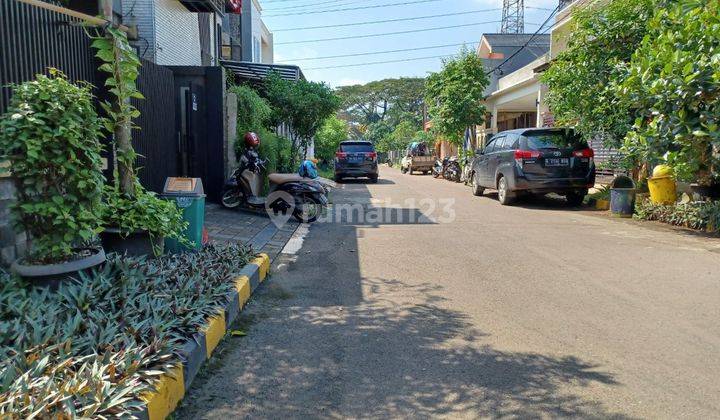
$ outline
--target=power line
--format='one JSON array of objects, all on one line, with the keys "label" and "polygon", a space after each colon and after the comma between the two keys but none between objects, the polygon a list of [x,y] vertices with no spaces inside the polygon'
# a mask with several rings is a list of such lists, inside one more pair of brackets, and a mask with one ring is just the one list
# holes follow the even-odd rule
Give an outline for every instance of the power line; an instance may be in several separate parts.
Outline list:
[{"label": "power line", "polygon": [[[367,52],[346,54],[328,56],[314,57],[305,57],[283,60],[279,60],[278,63],[283,63],[314,60],[320,60],[342,58],[388,54],[392,53],[416,51],[434,49],[460,46],[467,45],[476,45],[480,43],[477,41],[464,41],[464,42],[449,44],[420,47],[400,49]],[[539,26],[539,24],[535,23],[526,22],[527,25]]]},{"label": "power line", "polygon": [[494,20],[496,21],[491,21],[471,23],[467,24],[446,26],[411,30],[361,35],[355,35],[342,37],[326,38],[307,40],[285,42],[279,43],[275,43],[275,45],[284,45],[308,43],[330,41],[354,39],[358,39],[393,35],[413,33],[429,31],[449,29],[474,26],[485,24],[500,23],[500,21]]},{"label": "power line", "polygon": [[464,45],[475,45],[479,43],[475,41],[473,42],[467,42],[432,46],[401,49],[370,52],[348,54],[319,57],[307,57],[295,59],[281,60],[277,62],[292,62],[314,60],[319,60],[341,58],[375,55],[415,51],[461,46]]},{"label": "power line", "polygon": [[535,33],[529,38],[525,44],[507,58],[502,62],[496,66],[491,70],[486,72],[486,76],[492,73],[505,64],[527,47],[533,40],[536,36],[540,34],[540,33],[547,24],[554,16],[558,11],[560,7],[560,3],[550,14],[547,18],[541,25]]},{"label": "power line", "polygon": [[273,32],[282,32],[303,30],[320,29],[357,26],[385,23],[419,20],[441,17],[446,17],[488,12],[499,11],[499,8],[494,8],[492,9],[482,9],[469,11],[432,15],[404,18],[399,18],[383,20],[359,22],[339,24],[315,26],[274,29]]},{"label": "power line", "polygon": [[320,14],[336,12],[357,10],[382,8],[415,4],[443,1],[444,0],[414,0],[412,1],[408,1],[396,3],[392,3],[368,6],[362,6],[347,8],[333,9],[318,11],[314,11],[290,13],[277,14],[265,15],[262,17],[271,17],[292,16],[297,15],[316,14]]},{"label": "power line", "polygon": [[[351,4],[358,3],[361,1],[355,0],[324,0],[326,1],[306,4],[287,6],[280,7],[267,9],[263,8],[262,11],[265,12],[275,12],[291,10],[296,10],[309,11],[302,9],[313,8],[319,6],[330,7],[334,7],[345,6]],[[322,8],[318,8],[317,10],[322,10]]]},{"label": "power line", "polygon": [[452,56],[452,54],[447,54],[445,55],[431,56],[412,58],[393,60],[380,61],[360,63],[344,65],[339,65],[322,67],[306,68],[303,70],[318,70],[331,69],[353,67],[363,66],[384,64],[404,62],[417,61],[429,59],[434,59],[448,57]]}]

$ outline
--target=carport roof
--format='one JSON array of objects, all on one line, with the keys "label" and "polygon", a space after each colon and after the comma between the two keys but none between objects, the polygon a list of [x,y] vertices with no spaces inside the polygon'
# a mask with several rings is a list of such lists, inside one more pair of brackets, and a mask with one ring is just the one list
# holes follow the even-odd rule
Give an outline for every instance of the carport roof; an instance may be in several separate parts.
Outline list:
[{"label": "carport roof", "polygon": [[283,79],[292,81],[305,80],[305,77],[300,67],[293,65],[284,65],[260,63],[242,61],[220,60],[222,66],[231,71],[237,76],[243,79],[257,81],[261,81],[267,78],[271,72],[275,72]]}]

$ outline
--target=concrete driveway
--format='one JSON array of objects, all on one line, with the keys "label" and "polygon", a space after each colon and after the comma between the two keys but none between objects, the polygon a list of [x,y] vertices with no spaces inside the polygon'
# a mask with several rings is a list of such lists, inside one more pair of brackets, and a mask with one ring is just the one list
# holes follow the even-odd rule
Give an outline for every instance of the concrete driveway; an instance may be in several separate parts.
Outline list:
[{"label": "concrete driveway", "polygon": [[[389,217],[312,225],[298,252],[279,256],[274,275],[255,298],[236,327],[249,333],[246,337],[230,337],[190,391],[177,418],[183,419],[272,418],[507,417],[538,418],[564,417],[615,418],[720,418],[720,241],[638,222],[613,220],[566,208],[560,201],[548,200],[502,208],[493,194],[474,198],[468,187],[425,176],[401,175],[397,170],[384,167],[379,184],[347,183],[332,196],[336,204],[356,203],[367,209],[383,208]],[[439,198],[453,200],[454,220],[448,224],[443,211],[430,209]]]}]

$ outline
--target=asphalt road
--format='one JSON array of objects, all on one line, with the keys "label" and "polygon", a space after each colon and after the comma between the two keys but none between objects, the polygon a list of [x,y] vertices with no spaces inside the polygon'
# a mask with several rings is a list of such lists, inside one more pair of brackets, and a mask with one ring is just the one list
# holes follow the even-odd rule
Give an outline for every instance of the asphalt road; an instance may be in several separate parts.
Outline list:
[{"label": "asphalt road", "polygon": [[[424,176],[409,176],[385,167],[380,184],[348,183],[334,193],[333,202],[384,209],[384,219],[376,215],[350,223],[313,224],[298,254],[282,258],[271,281],[262,288],[237,327],[249,335],[227,339],[218,357],[195,383],[177,417],[182,419],[273,418],[447,417],[451,418],[504,417],[539,418],[564,417],[601,418],[720,418],[720,244],[718,240],[638,222],[613,220],[586,212],[567,209],[560,201],[544,200],[502,208],[492,193],[474,198],[468,187]],[[455,220],[448,223],[446,212],[431,209],[426,199],[454,199]]]}]

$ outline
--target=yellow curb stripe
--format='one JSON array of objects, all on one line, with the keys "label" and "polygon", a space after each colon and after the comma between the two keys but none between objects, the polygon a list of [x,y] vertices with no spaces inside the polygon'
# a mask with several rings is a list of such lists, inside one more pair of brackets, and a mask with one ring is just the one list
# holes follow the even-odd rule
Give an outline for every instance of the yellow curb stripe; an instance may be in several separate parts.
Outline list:
[{"label": "yellow curb stripe", "polygon": [[206,346],[206,352],[207,350],[206,358],[210,359],[212,353],[224,336],[226,331],[226,324],[224,312],[220,312],[217,316],[208,319],[208,325],[202,330],[205,334]]},{"label": "yellow curb stripe", "polygon": [[270,264],[270,260],[268,254],[261,254],[250,263],[257,265],[259,268],[259,276],[260,282],[264,281],[267,276],[269,272]]},{"label": "yellow curb stripe", "polygon": [[241,310],[249,300],[251,295],[251,286],[249,278],[246,276],[241,276],[237,278],[235,282],[238,293],[239,300],[240,306]]},{"label": "yellow curb stripe", "polygon": [[147,405],[147,411],[149,420],[165,420],[175,409],[184,396],[185,392],[184,385],[183,369],[182,364],[179,364],[170,370],[170,372],[162,375],[156,384],[156,391],[147,393],[142,396]]}]

